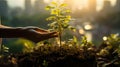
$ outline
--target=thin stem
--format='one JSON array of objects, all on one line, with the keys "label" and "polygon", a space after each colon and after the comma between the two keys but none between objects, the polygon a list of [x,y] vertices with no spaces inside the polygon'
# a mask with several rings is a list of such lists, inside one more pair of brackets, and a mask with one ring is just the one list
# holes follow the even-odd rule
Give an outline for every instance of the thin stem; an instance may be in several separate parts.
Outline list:
[{"label": "thin stem", "polygon": [[61,40],[62,42],[62,36],[61,38],[62,33],[62,29],[60,28],[62,28],[60,20],[60,12],[58,12],[57,20],[59,28],[58,31],[59,29],[59,39],[60,47],[62,45]]},{"label": "thin stem", "polygon": [[62,37],[61,36],[62,32],[61,31],[61,27],[59,27],[59,37],[60,47],[62,43],[61,44]]}]

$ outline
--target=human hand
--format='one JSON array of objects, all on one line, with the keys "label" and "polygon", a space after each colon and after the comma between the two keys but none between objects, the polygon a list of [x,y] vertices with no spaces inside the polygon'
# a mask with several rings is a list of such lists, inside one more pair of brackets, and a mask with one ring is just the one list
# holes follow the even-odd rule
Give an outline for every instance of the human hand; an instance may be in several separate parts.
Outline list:
[{"label": "human hand", "polygon": [[1,30],[0,35],[1,33],[0,37],[5,38],[24,38],[32,41],[36,43],[40,41],[47,40],[45,39],[53,38],[58,36],[58,33],[56,32],[51,32],[47,30],[42,29],[37,27],[30,26],[26,27],[10,27],[2,25],[0,25],[0,29],[1,27],[0,32]]},{"label": "human hand", "polygon": [[47,30],[42,29],[37,27],[27,27],[25,28],[27,35],[26,37],[25,35],[25,38],[30,40],[36,43],[47,39],[57,37],[58,35],[58,33],[56,32],[51,32]]}]

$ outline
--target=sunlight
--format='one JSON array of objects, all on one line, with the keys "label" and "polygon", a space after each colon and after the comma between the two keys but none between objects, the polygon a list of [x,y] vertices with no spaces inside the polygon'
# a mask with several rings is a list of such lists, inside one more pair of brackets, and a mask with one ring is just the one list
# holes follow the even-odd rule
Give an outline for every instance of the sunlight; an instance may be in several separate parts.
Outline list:
[{"label": "sunlight", "polygon": [[86,7],[87,7],[87,1],[89,0],[75,0],[75,4],[78,8],[83,7],[81,8]]},{"label": "sunlight", "polygon": [[[74,8],[82,9],[83,8],[88,6],[88,0],[73,0],[75,2],[75,4],[73,4],[73,1],[72,4],[74,6]],[[24,0],[18,0],[18,1],[15,0],[7,0],[9,5],[12,7],[15,7],[15,6],[21,6],[21,7],[24,7]],[[103,5],[103,2],[104,0],[96,0],[97,1],[97,10],[100,10],[102,8]],[[51,1],[58,1],[58,0],[44,0],[45,1],[45,3],[50,3]],[[115,5],[116,0],[110,0],[112,5]],[[37,0],[32,0],[32,4],[34,4],[35,1]],[[63,2],[64,0],[59,0],[59,1]],[[19,2],[18,2],[19,1]]]},{"label": "sunlight", "polygon": [[105,41],[108,39],[105,35],[103,38],[104,42]]},{"label": "sunlight", "polygon": [[91,30],[92,28],[93,27],[89,24],[88,24],[84,26],[85,30]]},{"label": "sunlight", "polygon": [[[88,7],[88,1],[90,0],[74,0],[75,3],[74,7],[80,9],[85,8],[83,7]],[[100,11],[99,10],[103,7],[104,0],[96,0],[96,5],[97,3],[96,10]],[[115,5],[116,1],[117,0],[108,0],[112,2],[110,3],[113,5]]]},{"label": "sunlight", "polygon": [[65,1],[63,0],[44,0],[45,3],[48,3],[53,1],[57,2],[55,1],[61,2]]},{"label": "sunlight", "polygon": [[48,0],[43,0],[47,3],[50,1]]},{"label": "sunlight", "polygon": [[80,29],[79,32],[79,33],[83,35],[84,33],[85,35],[85,33],[84,29]]}]

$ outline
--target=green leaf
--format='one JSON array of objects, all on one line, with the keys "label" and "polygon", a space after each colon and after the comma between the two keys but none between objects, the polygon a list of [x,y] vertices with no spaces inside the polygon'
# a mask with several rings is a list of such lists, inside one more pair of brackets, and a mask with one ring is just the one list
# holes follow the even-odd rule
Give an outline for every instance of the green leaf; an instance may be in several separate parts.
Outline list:
[{"label": "green leaf", "polygon": [[70,26],[68,28],[73,31],[76,32],[76,29],[74,27]]},{"label": "green leaf", "polygon": [[48,24],[48,26],[53,27],[57,24],[57,22],[53,22],[50,24]]},{"label": "green leaf", "polygon": [[77,39],[74,35],[73,37],[73,41],[76,43],[77,43]]},{"label": "green leaf", "polygon": [[56,6],[59,5],[55,2],[51,2],[52,5]]},{"label": "green leaf", "polygon": [[60,11],[59,9],[55,9],[51,10],[51,15],[56,15],[57,17]]},{"label": "green leaf", "polygon": [[64,3],[59,6],[61,7],[66,7],[68,5]]},{"label": "green leaf", "polygon": [[62,28],[68,28],[69,24],[65,23],[61,25],[64,27]]},{"label": "green leaf", "polygon": [[66,19],[70,20],[71,18],[71,16],[69,15],[65,17],[67,18]]},{"label": "green leaf", "polygon": [[64,12],[69,13],[70,13],[70,10],[67,10]]},{"label": "green leaf", "polygon": [[87,37],[85,36],[83,36],[81,41],[82,41],[83,44],[86,44],[87,42]]},{"label": "green leaf", "polygon": [[47,21],[51,20],[55,20],[57,18],[55,16],[51,16],[46,19]]},{"label": "green leaf", "polygon": [[47,7],[44,9],[49,10],[51,9],[51,6],[45,6]]}]

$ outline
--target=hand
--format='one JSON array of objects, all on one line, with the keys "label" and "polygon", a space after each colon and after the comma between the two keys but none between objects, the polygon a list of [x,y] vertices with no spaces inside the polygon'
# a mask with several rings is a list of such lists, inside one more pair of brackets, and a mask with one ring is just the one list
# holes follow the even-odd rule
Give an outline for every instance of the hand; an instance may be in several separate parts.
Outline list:
[{"label": "hand", "polygon": [[12,27],[1,25],[0,26],[0,37],[3,38],[25,38],[32,41],[36,43],[40,41],[55,37],[59,36],[58,35],[58,33],[56,32],[51,32],[47,30],[42,29],[37,27],[30,26],[26,27]]},{"label": "hand", "polygon": [[58,35],[58,33],[56,32],[51,32],[47,30],[41,29],[37,27],[25,27],[25,30],[27,34],[27,36],[23,37],[30,40],[36,43],[47,39],[57,37]]}]

